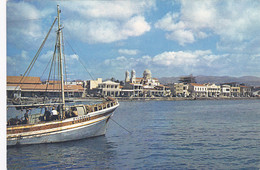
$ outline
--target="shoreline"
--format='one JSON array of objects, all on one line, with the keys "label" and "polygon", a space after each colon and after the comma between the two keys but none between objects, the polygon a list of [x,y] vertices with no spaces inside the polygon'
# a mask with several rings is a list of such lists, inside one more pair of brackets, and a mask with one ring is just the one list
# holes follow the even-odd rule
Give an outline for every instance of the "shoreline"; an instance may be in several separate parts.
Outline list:
[{"label": "shoreline", "polygon": [[[119,101],[180,101],[191,100],[189,101],[196,100],[259,100],[260,98],[260,97],[200,97],[196,98],[180,97],[156,97],[152,98],[136,97],[114,97]],[[76,102],[93,101],[101,101],[105,98],[95,97],[83,97],[81,98],[66,98],[66,101],[69,102]],[[10,99],[7,99],[7,103],[11,103]],[[33,100],[36,98],[29,98],[27,99]]]},{"label": "shoreline", "polygon": [[115,98],[118,99],[120,101],[179,101],[192,100],[190,101],[195,100],[256,100],[260,99],[260,97],[222,97],[214,98],[212,97],[213,98],[207,97],[209,98],[204,97],[198,98],[193,98],[177,97],[166,97],[150,98],[140,98],[142,97],[138,98],[139,97],[131,98],[126,98],[119,97]]}]

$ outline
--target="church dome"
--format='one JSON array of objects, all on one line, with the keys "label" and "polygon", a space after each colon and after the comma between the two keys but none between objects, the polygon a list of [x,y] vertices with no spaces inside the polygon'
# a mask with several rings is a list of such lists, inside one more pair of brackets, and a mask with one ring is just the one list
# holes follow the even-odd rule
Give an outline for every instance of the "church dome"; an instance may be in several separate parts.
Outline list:
[{"label": "church dome", "polygon": [[146,69],[143,74],[143,78],[146,79],[150,79],[151,77],[151,71],[147,69]]},{"label": "church dome", "polygon": [[147,68],[144,72],[144,74],[151,74],[151,71],[148,69]]}]

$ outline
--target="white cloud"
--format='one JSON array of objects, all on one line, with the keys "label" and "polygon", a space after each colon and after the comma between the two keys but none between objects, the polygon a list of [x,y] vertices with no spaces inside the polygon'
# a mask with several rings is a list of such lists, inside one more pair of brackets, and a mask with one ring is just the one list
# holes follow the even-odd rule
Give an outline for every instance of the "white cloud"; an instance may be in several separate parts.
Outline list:
[{"label": "white cloud", "polygon": [[72,12],[77,13],[81,16],[88,19],[93,19],[91,18],[98,19],[102,18],[105,19],[118,19],[123,20],[131,18],[132,16],[142,14],[148,9],[155,7],[155,2],[154,0],[150,0],[130,1],[117,1],[111,0],[113,1],[76,1],[72,3],[70,2],[63,2],[63,7],[67,8],[67,10]]},{"label": "white cloud", "polygon": [[[77,1],[72,3],[68,1],[61,2],[60,4],[62,12],[61,24],[65,27],[64,31],[68,30],[72,37],[76,38],[84,42],[95,43],[109,43],[124,40],[130,37],[140,36],[149,31],[151,28],[150,24],[145,20],[144,14],[151,9],[155,7],[155,0],[142,0],[140,1]],[[38,8],[37,5],[41,6],[41,2],[32,3],[30,2],[7,2],[7,41],[23,48],[31,44],[35,44],[39,45],[42,41],[48,30],[49,25],[45,23],[51,14],[57,15],[56,14],[55,8],[51,8],[47,7],[43,8]]]},{"label": "white cloud", "polygon": [[84,42],[95,43],[109,43],[117,41],[126,39],[130,37],[143,35],[146,32],[150,31],[151,28],[149,23],[145,19],[143,15],[148,10],[154,7],[155,5],[154,1],[143,0],[141,1],[101,1],[88,1],[86,2],[82,1],[78,1],[72,4],[68,2],[64,2],[63,7],[69,12],[73,13],[73,16],[78,16],[75,18],[68,17],[64,22],[65,28],[69,30],[76,38],[78,38]]},{"label": "white cloud", "polygon": [[138,50],[122,49],[120,49],[118,50],[119,54],[132,55],[136,55],[138,52]]},{"label": "white cloud", "polygon": [[185,67],[195,67],[208,66],[208,67],[212,66],[214,62],[221,58],[225,57],[227,55],[215,55],[209,50],[197,50],[193,52],[189,51],[176,51],[178,52],[171,51],[167,51],[157,55],[153,57],[147,56],[143,56],[139,58],[131,58],[133,57],[128,58],[124,56],[117,57],[116,59],[107,59],[104,63],[111,66],[130,69],[139,66],[147,66],[145,67],[151,66],[156,67],[160,66],[171,67],[176,67],[180,68]]},{"label": "white cloud", "polygon": [[15,66],[16,65],[16,61],[14,57],[7,56],[7,64],[10,65]]},{"label": "white cloud", "polygon": [[[149,25],[142,16],[136,16],[132,18],[131,18],[125,22],[125,23],[121,21],[107,20],[101,19],[85,21],[75,20],[66,20],[65,22],[66,28],[70,30],[70,33],[84,42],[95,43],[109,43],[121,40],[127,39],[128,37],[135,36],[139,36],[150,30],[150,26]],[[84,36],[82,36],[82,33],[84,33]]]},{"label": "white cloud", "polygon": [[104,62],[105,65],[111,65],[109,66],[119,67],[123,66],[124,68],[125,64],[126,66],[128,61],[126,57],[122,56],[119,56],[121,57],[117,57],[116,59],[106,59]]},{"label": "white cloud", "polygon": [[44,54],[42,54],[39,58],[40,60],[44,62],[48,62],[53,56],[54,52],[49,50],[50,51],[48,51]]},{"label": "white cloud", "polygon": [[[52,59],[53,57],[54,51],[48,50],[50,51],[48,51],[40,56],[39,58],[42,62],[46,63]],[[65,55],[66,63],[67,64],[69,64],[74,61],[78,61],[79,60],[79,56],[76,54],[73,54],[69,55]],[[56,52],[56,56],[57,58],[57,54]],[[63,59],[64,61],[64,58]]]},{"label": "white cloud", "polygon": [[178,29],[180,30],[176,30],[170,33],[171,34],[166,34],[166,38],[171,40],[175,40],[179,42],[180,45],[183,45],[187,43],[193,43],[194,41],[194,36],[192,32],[188,30],[184,30]]},{"label": "white cloud", "polygon": [[77,60],[78,61],[79,60],[79,56],[77,54],[73,54],[68,56],[67,55],[66,59],[71,60]]},{"label": "white cloud", "polygon": [[24,50],[22,50],[21,55],[22,59],[26,59],[25,60],[29,58],[28,56],[28,52]]},{"label": "white cloud", "polygon": [[178,51],[179,52],[169,51],[171,52],[166,52],[156,55],[153,59],[154,64],[166,66],[176,66],[180,67],[185,66],[191,66],[196,65],[199,61],[199,57],[206,53],[203,51],[188,52]]},{"label": "white cloud", "polygon": [[134,69],[132,68],[139,66],[137,65],[147,66],[151,64],[152,64],[152,59],[151,57],[146,55],[139,58],[134,58],[132,57],[128,58],[124,56],[121,56],[114,59],[108,59],[104,61],[104,64],[108,66],[115,67],[113,68],[130,69]]},{"label": "white cloud", "polygon": [[[135,36],[139,36],[150,30],[150,26],[149,25],[144,19],[144,17],[138,16],[132,18],[128,21],[126,23],[122,23],[117,21],[103,20],[104,19],[92,21],[85,21],[73,20],[75,21],[68,20],[65,22],[66,28],[70,30],[71,34],[78,38],[84,42],[95,43],[109,43],[117,41],[126,39],[129,37]],[[84,36],[82,36],[82,33],[84,33]]]},{"label": "white cloud", "polygon": [[122,78],[123,79],[125,71],[135,69],[139,75],[140,75],[145,68],[149,68],[153,73],[154,77],[174,76],[178,76],[187,74],[202,75],[219,75],[240,76],[244,76],[249,74],[259,76],[260,71],[258,66],[260,61],[259,55],[241,54],[215,54],[210,50],[197,50],[193,51],[165,51],[154,56],[130,57],[122,56],[110,59],[108,59],[104,62],[100,64],[104,70],[108,70],[107,74]]},{"label": "white cloud", "polygon": [[39,19],[48,16],[52,13],[52,10],[47,10],[45,9],[39,10],[33,5],[29,3],[25,2],[7,2],[7,40],[12,43],[19,47],[22,46],[26,46],[28,45],[33,46],[37,41],[42,40],[44,35],[46,31],[43,31],[42,26],[43,28],[42,23]]},{"label": "white cloud", "polygon": [[[260,1],[237,1],[233,0],[227,1],[217,1],[213,0],[209,1],[200,0],[196,1],[189,1],[183,0],[179,2],[181,6],[180,13],[172,12],[168,12],[165,16],[155,23],[155,27],[166,31],[166,38],[172,40],[177,41],[180,45],[184,45],[188,43],[193,43],[199,39],[202,39],[212,35],[216,35],[219,36],[220,40],[218,43],[218,49],[226,51],[233,51],[242,52],[246,50],[248,52],[252,52],[253,42],[260,42],[260,37],[258,36],[258,31],[260,28],[260,23],[258,22],[260,14]],[[254,48],[254,52],[260,51],[260,47]],[[231,50],[235,48],[234,47],[238,48],[235,50]]]},{"label": "white cloud", "polygon": [[121,33],[122,34],[127,37],[132,36],[139,36],[143,34],[148,31],[150,31],[150,25],[146,22],[144,17],[142,16],[135,16],[133,17],[123,25],[123,29]]},{"label": "white cloud", "polygon": [[148,66],[149,65],[152,63],[152,58],[150,56],[146,55],[147,56],[142,56],[140,60],[139,58],[139,61],[140,63]]}]

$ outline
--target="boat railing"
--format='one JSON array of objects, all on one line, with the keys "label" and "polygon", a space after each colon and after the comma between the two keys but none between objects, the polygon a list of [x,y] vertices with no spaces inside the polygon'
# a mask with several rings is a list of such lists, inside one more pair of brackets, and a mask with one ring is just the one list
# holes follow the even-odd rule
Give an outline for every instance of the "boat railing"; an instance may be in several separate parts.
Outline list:
[{"label": "boat railing", "polygon": [[118,102],[117,100],[113,100],[111,101],[112,100],[101,103],[93,105],[85,105],[86,110],[86,114],[97,111],[112,107],[113,106],[115,106]]},{"label": "boat railing", "polygon": [[[109,108],[114,106],[119,103],[118,102],[117,100],[110,100],[105,102],[93,105],[76,105],[72,107],[67,107],[65,114],[66,118],[73,117],[81,116],[82,115],[86,115],[89,113],[98,111]],[[42,121],[44,122],[49,121],[44,114],[38,113],[39,114],[35,114],[29,115],[27,124],[34,124],[38,123]],[[25,124],[19,119],[15,119],[11,120],[6,124],[11,125],[16,125]]]}]

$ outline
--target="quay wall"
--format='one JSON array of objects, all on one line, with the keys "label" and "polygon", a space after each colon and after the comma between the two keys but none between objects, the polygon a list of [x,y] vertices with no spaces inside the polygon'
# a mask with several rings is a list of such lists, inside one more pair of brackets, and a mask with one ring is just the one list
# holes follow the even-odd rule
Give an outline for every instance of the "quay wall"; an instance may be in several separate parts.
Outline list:
[{"label": "quay wall", "polygon": [[[199,97],[195,98],[183,97],[155,97],[151,98],[147,97],[146,98],[142,97],[115,97],[117,100],[122,101],[175,101],[192,100],[251,100],[260,99],[260,97]],[[76,102],[93,101],[102,101],[103,99],[104,98],[96,97],[79,97],[77,98],[66,98],[66,102]],[[9,99],[8,98],[7,103],[11,103],[11,99]],[[37,99],[32,98],[28,98],[31,100],[36,100],[37,102]]]}]

